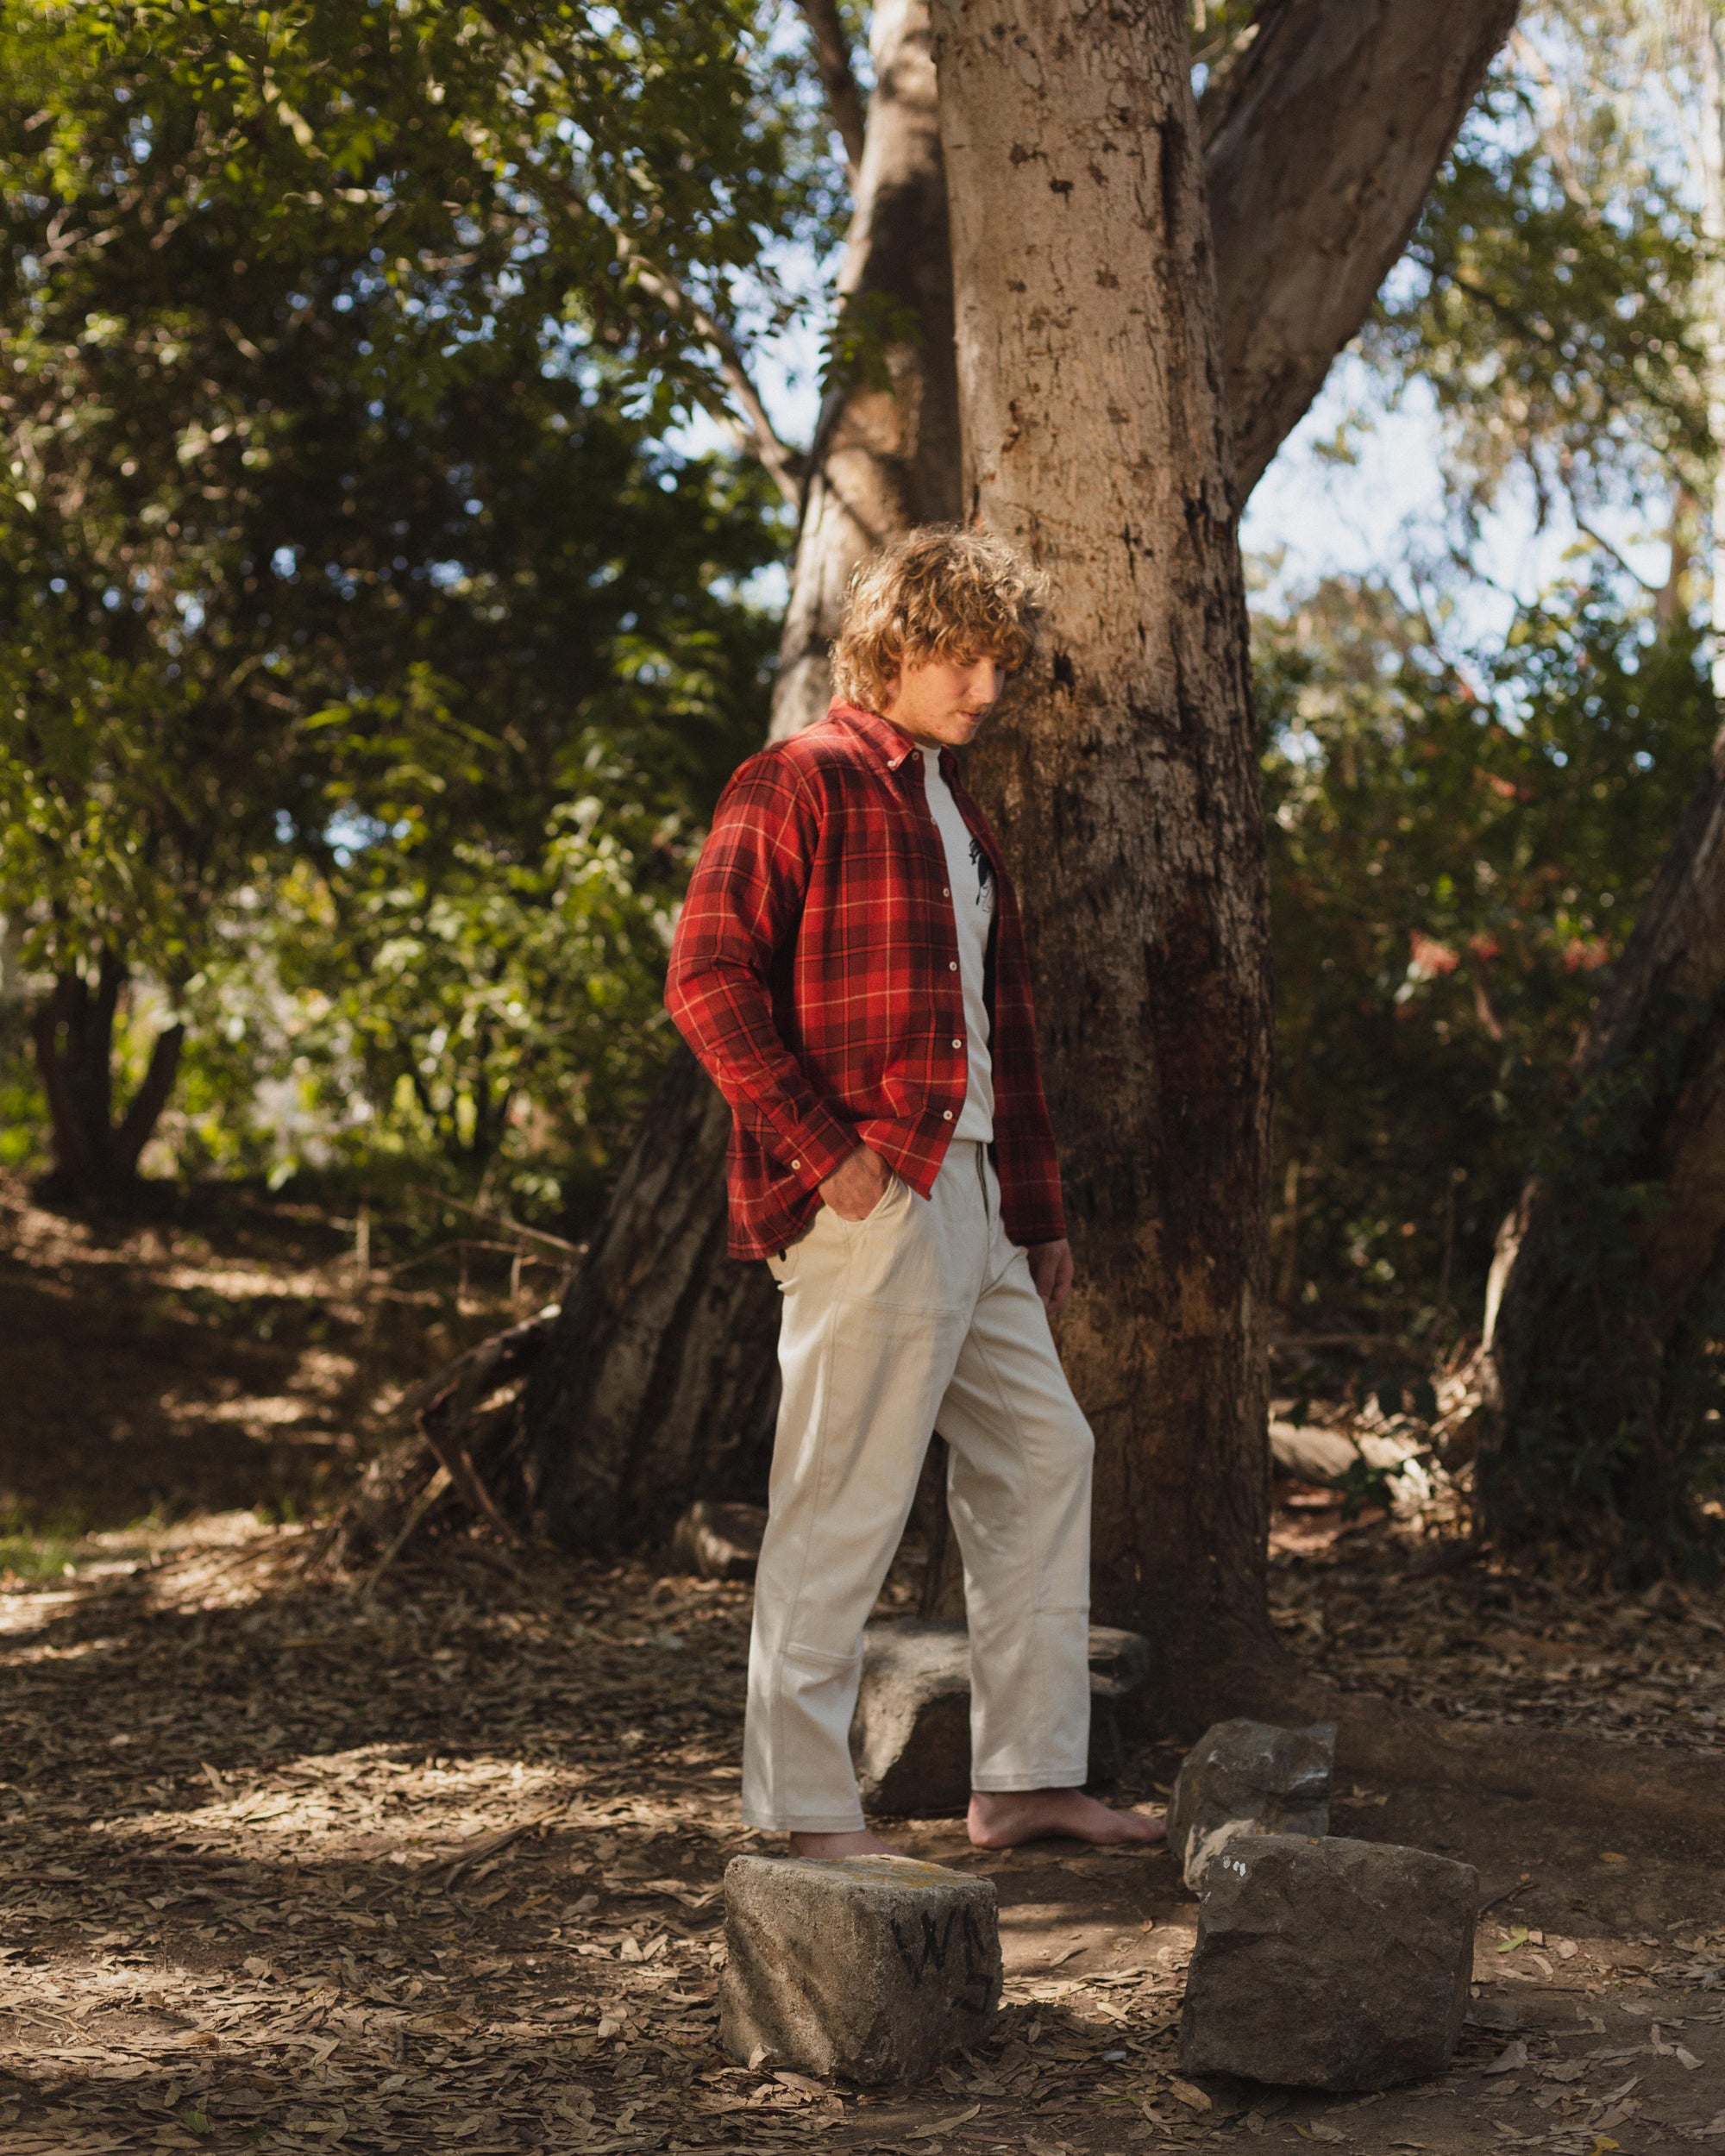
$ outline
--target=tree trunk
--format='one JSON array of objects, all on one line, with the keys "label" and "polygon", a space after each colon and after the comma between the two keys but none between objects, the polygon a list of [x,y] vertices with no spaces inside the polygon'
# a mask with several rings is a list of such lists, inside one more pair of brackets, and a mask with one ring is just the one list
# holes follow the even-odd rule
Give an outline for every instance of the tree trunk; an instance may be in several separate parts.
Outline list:
[{"label": "tree trunk", "polygon": [[777,1295],[765,1268],[725,1258],[722,1169],[731,1112],[692,1056],[680,1049],[648,1113],[660,1142],[635,1148],[526,1393],[536,1525],[556,1539],[600,1547],[643,1543],[662,1534],[690,1496],[758,1497],[776,1396]]},{"label": "tree trunk", "polygon": [[49,1112],[54,1156],[50,1186],[66,1194],[104,1202],[123,1198],[136,1182],[137,1163],[171,1094],[184,1039],[184,1026],[175,1023],[158,1034],[144,1078],[118,1125],[113,1120],[112,1048],[115,1018],[129,973],[122,959],[104,950],[93,984],[75,969],[58,975],[53,989],[34,1013],[32,1025],[38,1069]]},{"label": "tree trunk", "polygon": [[1497,1540],[1527,1545],[1560,1538],[1589,1548],[1633,1579],[1695,1557],[1700,1539],[1690,1486],[1697,1452],[1716,1433],[1706,1415],[1722,1405],[1719,1342],[1725,1334],[1725,736],[1722,733],[1574,1063],[1572,1105],[1544,1171],[1532,1179],[1501,1232],[1486,1313],[1485,1395],[1477,1469],[1484,1522]]},{"label": "tree trunk", "polygon": [[1267,879],[1214,274],[1181,0],[934,0],[952,228],[968,511],[1043,567],[1051,591],[1044,646],[973,751],[967,777],[988,805],[1022,890],[1046,1081],[1060,1149],[1078,1282],[1059,1332],[1063,1359],[1098,1438],[1093,1590],[1100,1618],[1146,1630],[1163,1645],[1163,1705],[1176,1667],[1214,1659],[1235,1628],[1262,1629],[1269,1489],[1263,1280],[1268,1203],[1271,1028]]},{"label": "tree trunk", "polygon": [[839,279],[836,373],[817,424],[773,702],[771,738],[781,739],[824,716],[831,696],[827,655],[852,572],[894,535],[918,523],[953,520],[960,511],[960,461],[957,382],[953,368],[950,253],[926,0],[881,0],[871,41],[877,83],[869,106],[856,205]]},{"label": "tree trunk", "polygon": [[[725,1257],[724,1157],[730,1113],[691,1056],[680,1048],[654,1101],[525,1401],[541,1529],[569,1545],[605,1549],[662,1536],[692,1495],[757,1497],[764,1488],[776,1396],[777,1294],[765,1268]],[[781,738],[825,711],[828,647],[851,572],[882,540],[912,523],[955,518],[959,510],[959,457],[946,212],[925,0],[881,0],[872,42],[877,85],[869,100],[859,192],[840,281],[844,313],[858,330],[857,349],[829,392],[817,430],[775,695],[773,735]]]},{"label": "tree trunk", "polygon": [[[1500,1232],[1485,1312],[1484,1408],[1477,1423],[1478,1493],[1484,1526],[1500,1544],[1527,1546],[1559,1539],[1581,1546],[1626,1579],[1709,1563],[1691,1489],[1697,1454],[1717,1433],[1708,1414],[1725,1407],[1720,1343],[1725,1336],[1725,732],[1722,733],[1602,1001],[1577,1050],[1565,1125]],[[1716,461],[1712,518],[1712,686],[1716,702],[1725,702],[1725,25],[1704,10],[1693,26],[1704,118],[1692,139],[1692,177],[1713,254],[1698,278],[1709,428]]]},{"label": "tree trunk", "polygon": [[[1251,404],[1249,434],[1265,460],[1314,393],[1313,356],[1328,337],[1327,360],[1360,326],[1379,276],[1339,278],[1337,268],[1356,249],[1382,266],[1392,260],[1465,109],[1503,0],[1401,0],[1398,7],[1351,0],[1284,0],[1285,32],[1251,42],[1212,102],[1208,182],[1230,206],[1217,260],[1227,384]],[[764,1489],[774,1388],[768,1371],[777,1304],[766,1271],[722,1257],[724,1115],[682,1051],[648,1116],[526,1408],[545,1528],[572,1545],[604,1548],[661,1533],[691,1496]],[[875,69],[859,194],[842,277],[854,353],[825,402],[813,449],[774,703],[772,736],[781,738],[824,713],[828,698],[827,651],[852,570],[877,544],[913,523],[957,518],[961,505],[947,214],[925,0],[883,0],[875,16]],[[1416,49],[1421,35],[1439,60],[1445,128],[1429,124],[1435,82],[1404,60],[1374,69],[1377,44]],[[654,1306],[675,1322],[662,1341],[621,1282],[662,1278],[674,1286]],[[658,1215],[641,1202],[672,1159],[687,1181]],[[1254,294],[1267,283],[1281,298],[1262,321],[1279,357],[1259,356]],[[725,1402],[759,1401],[756,1426],[726,1426],[701,1388]],[[1257,233],[1280,216],[1290,255],[1267,262]],[[706,1296],[686,1300],[699,1263],[714,1269]],[[1388,101],[1363,116],[1356,101],[1374,90]],[[1296,320],[1301,364],[1287,357]],[[1443,60],[1451,41],[1470,57]]]}]

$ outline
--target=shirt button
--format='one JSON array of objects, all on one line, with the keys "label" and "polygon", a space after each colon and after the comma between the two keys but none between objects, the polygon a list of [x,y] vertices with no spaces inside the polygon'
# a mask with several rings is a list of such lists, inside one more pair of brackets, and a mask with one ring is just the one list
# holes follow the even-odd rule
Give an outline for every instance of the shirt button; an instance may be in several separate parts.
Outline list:
[{"label": "shirt button", "polygon": [[952,1039],[950,1045],[954,1050],[963,1049],[963,1044],[961,1038],[956,1037]]},{"label": "shirt button", "polygon": [[958,970],[958,964],[957,961],[949,962],[949,970]]},{"label": "shirt button", "polygon": [[950,887],[942,887],[942,895],[950,896]]},{"label": "shirt button", "polygon": [[953,1112],[949,1111],[943,1112],[944,1116],[944,1119],[950,1121],[953,1120]]},{"label": "shirt button", "polygon": [[801,1164],[800,1159],[794,1159],[791,1163],[791,1166],[794,1170],[800,1169]]}]

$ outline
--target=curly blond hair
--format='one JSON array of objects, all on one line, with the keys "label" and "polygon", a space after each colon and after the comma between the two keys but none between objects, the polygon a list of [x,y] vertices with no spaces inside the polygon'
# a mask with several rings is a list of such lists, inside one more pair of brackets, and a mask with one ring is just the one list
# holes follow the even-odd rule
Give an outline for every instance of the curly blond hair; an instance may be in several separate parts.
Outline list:
[{"label": "curly blond hair", "polygon": [[849,704],[878,711],[902,665],[937,661],[966,664],[992,655],[1011,672],[1024,665],[1035,649],[1044,589],[1041,578],[992,535],[951,525],[919,526],[892,542],[856,570],[850,581],[831,661],[834,693]]}]

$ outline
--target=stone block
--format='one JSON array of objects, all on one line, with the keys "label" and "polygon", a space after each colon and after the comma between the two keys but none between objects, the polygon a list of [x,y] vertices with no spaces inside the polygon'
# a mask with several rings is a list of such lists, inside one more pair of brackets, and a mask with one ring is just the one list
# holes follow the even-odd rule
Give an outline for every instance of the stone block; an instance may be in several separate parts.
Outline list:
[{"label": "stone block", "polygon": [[[970,1670],[968,1631],[963,1624],[905,1620],[869,1626],[865,1632],[863,1666],[850,1742],[864,1805],[875,1812],[925,1817],[963,1812],[969,1802]],[[1088,1634],[1092,1702],[1089,1779],[1099,1786],[1117,1779],[1121,1770],[1121,1743],[1112,1702],[1141,1685],[1149,1669],[1149,1645],[1140,1634],[1095,1625]]]},{"label": "stone block", "polygon": [[672,1561],[681,1570],[707,1579],[751,1581],[755,1578],[768,1515],[764,1507],[740,1503],[699,1501],[689,1507],[678,1520],[672,1539]]},{"label": "stone block", "polygon": [[1197,1890],[1208,1867],[1220,1850],[1239,1834],[1295,1834],[1318,1837],[1327,1834],[1336,1731],[1332,1722],[1291,1730],[1247,1720],[1233,1720],[1213,1726],[1187,1755],[1176,1782],[1168,1813],[1169,1846],[1181,1862],[1187,1886]]},{"label": "stone block", "polygon": [[944,2058],[987,2035],[999,2008],[1002,1969],[993,1882],[908,1858],[865,1857],[825,1860],[738,1856],[724,1875],[727,1964],[719,1988],[721,2042],[737,2060],[873,2085],[917,2081],[934,2073]]},{"label": "stone block", "polygon": [[1479,1877],[1472,1867],[1421,1850],[1344,1839],[1271,1835],[1233,1840],[1210,1865],[1185,1996],[1181,2037],[1182,2070],[1343,2091],[1377,2090],[1441,2072],[1452,2055],[1467,2009]]},{"label": "stone block", "polygon": [[1362,1457],[1358,1446],[1343,1433],[1320,1426],[1299,1425],[1272,1420],[1269,1430],[1273,1470],[1277,1475],[1310,1486],[1341,1481]]}]

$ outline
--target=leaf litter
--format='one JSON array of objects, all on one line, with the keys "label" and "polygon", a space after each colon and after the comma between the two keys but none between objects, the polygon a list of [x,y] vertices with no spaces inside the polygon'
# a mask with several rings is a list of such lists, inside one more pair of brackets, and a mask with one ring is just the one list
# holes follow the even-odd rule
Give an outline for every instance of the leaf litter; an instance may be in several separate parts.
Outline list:
[{"label": "leaf litter", "polygon": [[[872,2096],[724,2057],[716,2042],[724,1865],[759,1841],[736,1817],[748,1589],[524,1554],[506,1568],[480,1543],[447,1542],[420,1555],[366,1600],[305,1569],[309,1536],[242,1516],[211,1519],[122,1564],[0,1595],[0,1702],[9,1778],[0,1785],[0,2144],[9,2156],[178,2148],[635,2152],[684,2147],[1166,2148],[1223,2137],[1368,2143],[1330,2099],[1197,2086],[1177,2073],[1177,2018],[1189,1923],[1179,1905],[1107,1926],[1144,1965],[1101,1970],[1086,1947],[1013,1963],[998,2035],[920,2091]],[[1588,1994],[1666,1976],[1688,2003],[1646,2002],[1632,2036],[1570,2058],[1548,2036],[1471,2029],[1456,2070],[1433,2090],[1468,2109],[1487,2094],[1507,2111],[1496,2139],[1581,2151],[1648,2118],[1648,2074],[1711,2091],[1725,1932],[1696,1919],[1622,1971],[1524,1917],[1481,1928],[1490,1981],[1545,1981]],[[1277,1578],[1278,1608],[1344,1615],[1314,1649],[1344,1650],[1355,1610],[1429,1628],[1428,1601],[1406,1618],[1358,1551],[1320,1577]],[[1057,1860],[1061,1878],[1094,1876],[1118,1897],[1131,1866],[1101,1852]],[[1615,1607],[1594,1621],[1639,1642],[1646,1620]]]}]

